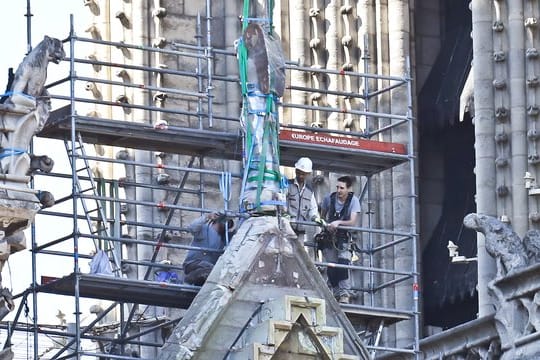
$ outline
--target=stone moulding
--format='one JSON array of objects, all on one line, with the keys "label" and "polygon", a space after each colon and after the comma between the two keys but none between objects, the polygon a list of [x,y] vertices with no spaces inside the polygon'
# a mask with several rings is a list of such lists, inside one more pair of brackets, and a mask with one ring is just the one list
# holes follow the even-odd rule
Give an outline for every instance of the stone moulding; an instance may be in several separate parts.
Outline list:
[{"label": "stone moulding", "polygon": [[495,324],[494,314],[492,314],[455,327],[424,339],[420,340],[420,348],[425,360],[436,360],[448,358],[454,356],[457,358],[466,358],[466,355],[481,352],[488,352],[498,345],[498,335]]}]

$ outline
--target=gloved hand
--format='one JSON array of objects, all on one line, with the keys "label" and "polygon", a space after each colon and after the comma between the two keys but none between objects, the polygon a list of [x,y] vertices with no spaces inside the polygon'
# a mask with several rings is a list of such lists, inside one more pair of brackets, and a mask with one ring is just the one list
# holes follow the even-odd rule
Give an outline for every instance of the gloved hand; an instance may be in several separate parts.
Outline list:
[{"label": "gloved hand", "polygon": [[318,225],[322,227],[326,227],[327,225],[326,221],[323,219],[319,217],[315,217],[311,220],[313,221],[318,224]]},{"label": "gloved hand", "polygon": [[218,213],[214,213],[209,213],[205,215],[205,222],[210,223],[210,224],[215,222],[218,218]]},{"label": "gloved hand", "polygon": [[227,217],[226,212],[224,211],[220,211],[215,213],[216,215],[216,221],[221,222],[222,222],[226,221]]},{"label": "gloved hand", "polygon": [[213,223],[215,222],[219,222],[224,223],[235,218],[236,216],[232,213],[224,211],[219,211],[217,212],[211,213],[207,215],[207,217],[208,221]]}]

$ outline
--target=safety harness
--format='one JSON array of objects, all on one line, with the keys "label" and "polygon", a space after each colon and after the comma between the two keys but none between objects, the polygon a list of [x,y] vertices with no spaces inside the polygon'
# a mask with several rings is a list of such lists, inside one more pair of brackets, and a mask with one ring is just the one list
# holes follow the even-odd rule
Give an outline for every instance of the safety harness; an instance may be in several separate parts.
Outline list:
[{"label": "safety harness", "polygon": [[[354,194],[353,192],[349,192],[347,197],[340,212],[336,211],[337,192],[335,192],[330,195],[330,206],[328,212],[328,223],[337,220],[350,220],[350,205]],[[347,230],[342,229],[338,229],[336,236],[338,241],[349,240],[350,234]]]}]

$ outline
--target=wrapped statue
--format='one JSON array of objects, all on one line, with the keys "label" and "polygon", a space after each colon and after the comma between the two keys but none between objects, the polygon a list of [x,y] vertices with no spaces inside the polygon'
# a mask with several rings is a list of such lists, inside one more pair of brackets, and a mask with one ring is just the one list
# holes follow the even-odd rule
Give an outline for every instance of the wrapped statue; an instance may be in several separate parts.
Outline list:
[{"label": "wrapped statue", "polygon": [[284,206],[284,181],[280,172],[279,147],[279,118],[277,108],[278,99],[283,95],[285,84],[285,63],[280,40],[273,30],[272,21],[272,6],[261,1],[251,4],[246,0],[245,11],[243,18],[243,34],[237,45],[243,101],[241,123],[244,133],[244,174],[240,208],[244,211],[252,213],[269,213],[276,212],[280,206]]}]

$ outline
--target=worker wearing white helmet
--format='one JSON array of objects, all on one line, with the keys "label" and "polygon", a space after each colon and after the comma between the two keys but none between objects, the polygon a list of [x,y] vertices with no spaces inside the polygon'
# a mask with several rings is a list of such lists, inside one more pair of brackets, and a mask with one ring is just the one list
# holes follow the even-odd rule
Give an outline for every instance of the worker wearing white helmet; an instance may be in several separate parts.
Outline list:
[{"label": "worker wearing white helmet", "polygon": [[306,174],[308,174],[312,173],[312,162],[310,158],[306,157],[301,157],[295,164],[295,169]]},{"label": "worker wearing white helmet", "polygon": [[315,233],[315,228],[301,224],[295,223],[295,221],[309,222],[319,218],[318,207],[312,188],[306,178],[312,173],[312,161],[307,157],[301,157],[295,164],[295,178],[289,180],[287,200],[287,207],[291,220],[293,228],[298,236],[300,241],[306,242],[306,231],[313,234]]}]

